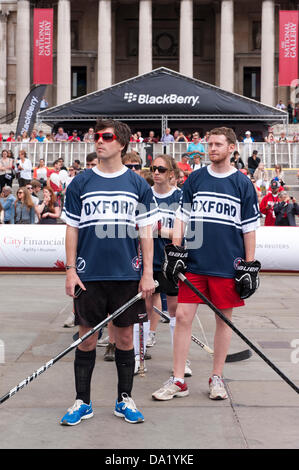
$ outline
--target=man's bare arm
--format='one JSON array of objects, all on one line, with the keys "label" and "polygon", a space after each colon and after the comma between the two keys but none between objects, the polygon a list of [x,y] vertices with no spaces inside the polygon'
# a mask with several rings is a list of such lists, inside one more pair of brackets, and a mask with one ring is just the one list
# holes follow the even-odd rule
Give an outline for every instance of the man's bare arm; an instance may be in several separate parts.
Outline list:
[{"label": "man's bare arm", "polygon": [[84,290],[86,290],[78,275],[76,271],[77,246],[78,242],[78,228],[67,225],[66,228],[66,240],[65,244],[66,254],[66,266],[72,266],[72,268],[68,269],[66,273],[66,285],[65,283],[66,290],[66,294],[70,296],[74,297],[74,290],[77,283]]},{"label": "man's bare arm", "polygon": [[181,220],[177,218],[176,217],[173,230],[173,234],[172,243],[177,246],[181,246],[185,231],[186,225],[186,223]]},{"label": "man's bare arm", "polygon": [[153,277],[153,256],[154,250],[153,245],[152,225],[147,226],[139,228],[140,245],[141,249],[142,257],[143,268],[142,275],[139,286],[139,290],[143,292],[143,298],[148,298],[154,293],[155,289]]},{"label": "man's bare arm", "polygon": [[256,233],[255,231],[251,231],[243,234],[244,239],[245,253],[245,261],[247,262],[254,261],[255,259],[256,238]]}]

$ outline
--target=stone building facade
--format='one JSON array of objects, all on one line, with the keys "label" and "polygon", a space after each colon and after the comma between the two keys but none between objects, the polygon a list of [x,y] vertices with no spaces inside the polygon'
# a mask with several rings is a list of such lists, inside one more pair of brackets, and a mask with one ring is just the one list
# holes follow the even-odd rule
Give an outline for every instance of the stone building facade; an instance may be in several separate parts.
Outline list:
[{"label": "stone building facade", "polygon": [[279,6],[272,0],[77,0],[33,1],[25,0],[11,1],[1,0],[0,8],[0,117],[16,110],[17,114],[32,84],[33,66],[32,52],[33,30],[33,8],[54,8],[54,85],[48,85],[46,98],[51,107],[77,97],[163,66],[234,92],[275,106],[280,98],[286,103],[291,95],[288,87],[278,87],[278,9],[297,9],[296,2],[281,0]]}]

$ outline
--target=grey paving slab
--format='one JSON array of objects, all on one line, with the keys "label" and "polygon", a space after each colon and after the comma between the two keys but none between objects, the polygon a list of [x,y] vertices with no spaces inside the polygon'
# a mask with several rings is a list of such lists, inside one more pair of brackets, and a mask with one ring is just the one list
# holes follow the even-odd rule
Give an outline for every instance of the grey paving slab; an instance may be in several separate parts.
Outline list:
[{"label": "grey paving slab", "polygon": [[[211,449],[298,448],[299,436],[298,425],[299,399],[297,394],[255,354],[247,361],[225,364],[224,372],[231,398],[222,402],[212,402],[208,397],[207,381],[212,367],[212,357],[191,342],[189,357],[194,375],[187,379],[190,393],[188,397],[165,402],[155,402],[150,395],[170,376],[172,366],[170,332],[167,324],[158,323],[157,345],[150,349],[152,360],[146,362],[148,371],[144,378],[137,376],[134,380],[134,399],[145,415],[145,423],[133,426],[115,417],[113,413],[117,385],[115,364],[103,361],[104,348],[97,348],[97,357],[92,384],[92,396],[95,417],[72,428],[59,426],[59,420],[74,400],[73,351],[14,396],[0,406],[0,449],[30,448],[39,449]],[[0,280],[1,295],[0,312],[0,337],[5,347],[5,363],[0,364],[0,392],[1,396],[70,344],[77,328],[67,329],[62,326],[72,307],[72,302],[64,295],[64,277],[60,275],[1,275]],[[244,308],[236,310],[233,321],[289,378],[299,385],[299,342],[297,357],[292,341],[299,337],[299,326],[297,309],[299,289],[297,276],[270,276],[262,276],[262,288],[247,302]],[[205,306],[201,306],[198,314],[207,340],[212,347],[215,323],[214,314]],[[230,353],[246,349],[247,345],[233,333]],[[191,331],[202,340],[204,335],[196,318]]]},{"label": "grey paving slab", "polygon": [[[299,449],[298,415],[293,408],[283,407],[264,407],[256,407],[236,408],[236,412],[243,431],[246,436],[248,445],[250,449]],[[296,459],[293,464],[297,464]]]}]

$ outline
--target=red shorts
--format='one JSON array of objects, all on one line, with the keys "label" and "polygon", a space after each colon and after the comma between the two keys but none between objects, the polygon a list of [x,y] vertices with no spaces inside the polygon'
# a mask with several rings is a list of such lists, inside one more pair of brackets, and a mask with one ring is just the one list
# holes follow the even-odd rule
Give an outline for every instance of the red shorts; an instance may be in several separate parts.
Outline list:
[{"label": "red shorts", "polygon": [[[233,308],[245,305],[244,301],[240,297],[236,291],[235,286],[235,280],[230,278],[225,278],[206,275],[202,275],[190,273],[186,273],[185,275],[188,280],[209,300],[219,309],[226,309]],[[179,281],[178,303],[204,303],[183,281]]]}]

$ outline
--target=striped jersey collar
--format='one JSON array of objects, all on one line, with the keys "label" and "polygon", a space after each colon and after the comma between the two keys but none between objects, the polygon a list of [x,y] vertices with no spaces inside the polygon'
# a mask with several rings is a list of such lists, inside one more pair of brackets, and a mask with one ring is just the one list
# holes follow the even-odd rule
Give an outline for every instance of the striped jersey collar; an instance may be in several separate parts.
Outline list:
[{"label": "striped jersey collar", "polygon": [[208,165],[207,168],[208,173],[212,176],[218,178],[225,178],[232,175],[233,174],[238,171],[236,168],[232,167],[228,172],[224,173],[219,173],[215,172],[211,169],[211,165]]},{"label": "striped jersey collar", "polygon": [[122,169],[116,172],[110,173],[103,172],[98,169],[97,166],[95,167],[93,167],[92,170],[93,171],[99,176],[106,178],[115,178],[120,176],[124,174],[129,169],[125,166],[123,166]]}]

